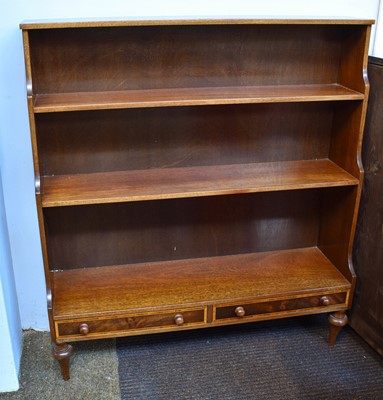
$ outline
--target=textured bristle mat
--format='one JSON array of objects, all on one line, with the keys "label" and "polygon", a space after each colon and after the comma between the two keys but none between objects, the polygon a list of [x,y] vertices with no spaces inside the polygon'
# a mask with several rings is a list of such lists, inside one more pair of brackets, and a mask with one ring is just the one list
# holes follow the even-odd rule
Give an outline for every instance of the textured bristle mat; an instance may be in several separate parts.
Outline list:
[{"label": "textured bristle mat", "polygon": [[325,315],[314,316],[246,324],[236,326],[124,338],[117,340],[117,349],[121,395],[123,400],[142,399],[196,399],[201,400],[284,399],[342,400],[359,399],[383,399],[383,359],[349,328],[345,327],[340,334],[334,348],[329,348],[327,344],[328,334],[328,323]]}]

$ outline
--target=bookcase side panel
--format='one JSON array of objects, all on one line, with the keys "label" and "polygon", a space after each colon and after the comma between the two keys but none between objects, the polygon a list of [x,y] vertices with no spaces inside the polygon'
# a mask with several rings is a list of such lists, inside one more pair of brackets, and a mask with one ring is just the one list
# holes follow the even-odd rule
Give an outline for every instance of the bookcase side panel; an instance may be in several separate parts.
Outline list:
[{"label": "bookcase side panel", "polygon": [[42,254],[44,267],[46,290],[47,307],[50,330],[52,340],[55,340],[55,327],[53,321],[52,287],[52,283],[50,277],[50,272],[48,250],[46,240],[46,228],[42,210],[42,201],[41,194],[42,190],[41,171],[38,146],[38,130],[36,126],[36,121],[34,112],[33,101],[34,87],[33,83],[34,81],[33,70],[31,64],[31,57],[32,57],[30,45],[30,31],[24,29],[22,33],[23,37],[24,54],[26,75],[28,112],[30,129],[30,133],[33,157],[35,188],[35,193],[37,213]]}]

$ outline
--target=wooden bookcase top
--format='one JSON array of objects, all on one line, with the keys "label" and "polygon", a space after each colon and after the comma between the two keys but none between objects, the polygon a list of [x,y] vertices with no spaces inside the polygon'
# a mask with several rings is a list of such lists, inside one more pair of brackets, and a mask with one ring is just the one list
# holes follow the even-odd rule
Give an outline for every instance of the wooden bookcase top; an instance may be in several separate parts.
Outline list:
[{"label": "wooden bookcase top", "polygon": [[126,26],[150,26],[173,25],[206,25],[257,24],[261,25],[265,24],[270,25],[276,24],[295,25],[367,25],[374,24],[375,20],[369,19],[335,18],[304,18],[300,17],[294,18],[288,18],[278,17],[270,18],[254,17],[246,16],[248,17],[216,18],[209,17],[169,18],[161,18],[157,17],[152,19],[135,17],[125,18],[117,18],[69,19],[31,20],[25,20],[20,25],[20,29],[44,29],[67,28],[113,27]]}]

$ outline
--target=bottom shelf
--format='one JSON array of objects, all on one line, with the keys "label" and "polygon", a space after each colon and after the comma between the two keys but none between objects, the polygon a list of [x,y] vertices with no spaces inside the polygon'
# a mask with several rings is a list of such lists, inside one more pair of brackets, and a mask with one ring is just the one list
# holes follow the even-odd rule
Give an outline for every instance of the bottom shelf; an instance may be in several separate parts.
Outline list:
[{"label": "bottom shelf", "polygon": [[176,307],[195,307],[233,302],[237,300],[248,301],[255,299],[276,299],[286,296],[292,296],[350,290],[351,285],[317,247],[215,257],[145,263],[128,265],[77,269],[51,272],[53,297],[53,317],[56,321],[90,317],[95,318],[132,312],[143,313],[160,310],[170,310]]}]

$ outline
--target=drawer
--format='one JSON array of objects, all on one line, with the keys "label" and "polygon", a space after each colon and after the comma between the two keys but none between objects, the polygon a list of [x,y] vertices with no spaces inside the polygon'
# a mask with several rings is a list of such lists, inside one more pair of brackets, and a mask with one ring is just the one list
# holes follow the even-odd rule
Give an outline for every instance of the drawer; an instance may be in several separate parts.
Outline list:
[{"label": "drawer", "polygon": [[56,322],[56,330],[58,338],[70,337],[74,339],[79,338],[84,338],[90,336],[118,336],[119,332],[123,332],[128,335],[130,331],[137,334],[137,331],[156,331],[162,329],[171,330],[205,323],[205,309],[190,310],[189,308],[176,311],[151,314],[131,315],[127,315],[123,317],[113,318],[106,318],[88,319],[84,318],[83,320]]},{"label": "drawer", "polygon": [[319,295],[270,301],[256,302],[247,304],[221,305],[215,307],[215,320],[219,320],[233,318],[238,319],[246,317],[259,315],[303,310],[307,308],[325,308],[337,305],[345,305],[347,296],[347,292],[340,293],[336,293],[323,295]]}]

